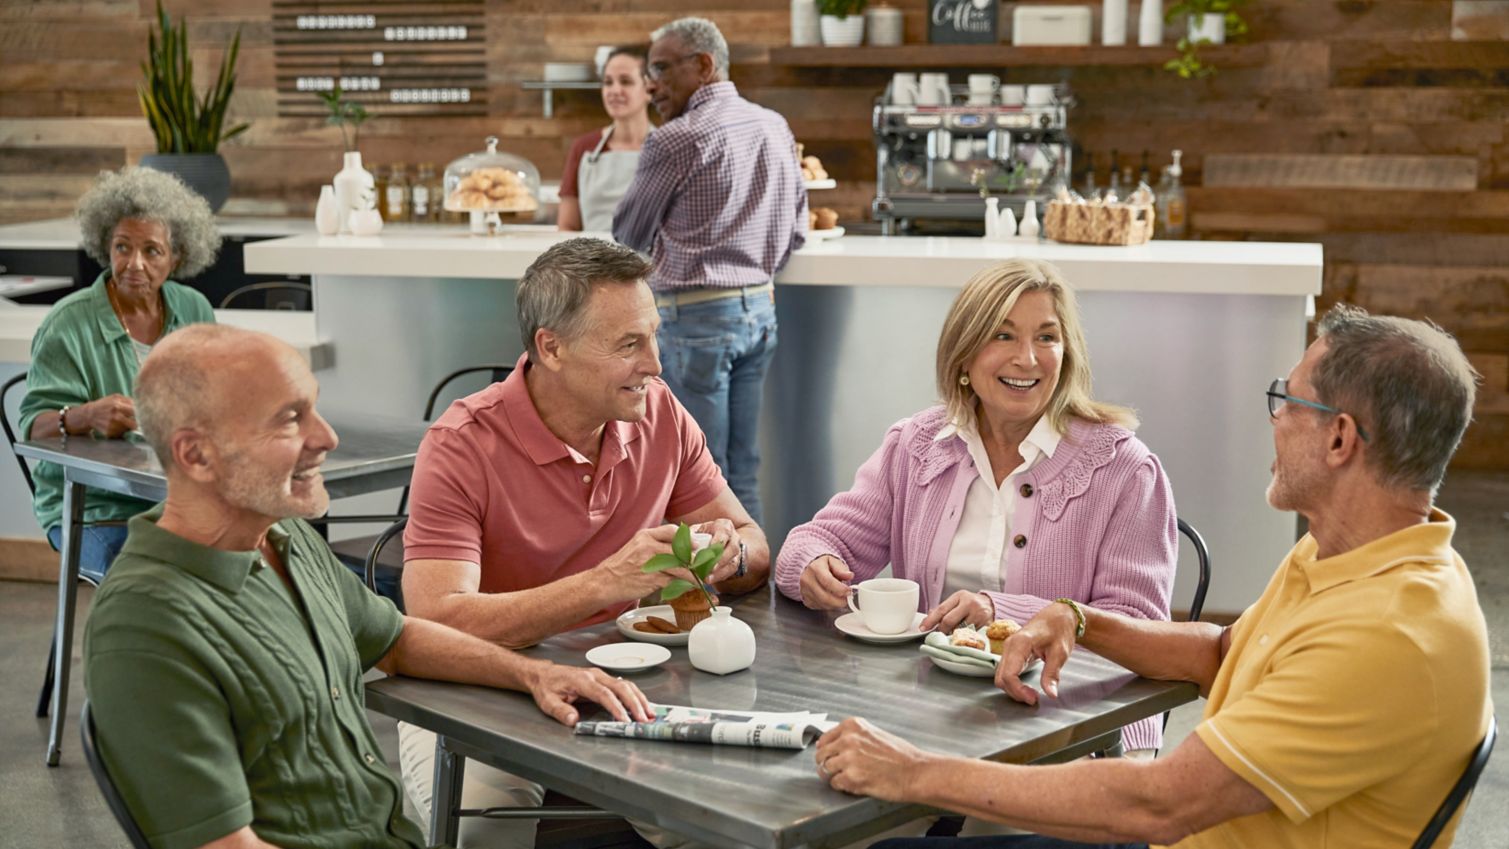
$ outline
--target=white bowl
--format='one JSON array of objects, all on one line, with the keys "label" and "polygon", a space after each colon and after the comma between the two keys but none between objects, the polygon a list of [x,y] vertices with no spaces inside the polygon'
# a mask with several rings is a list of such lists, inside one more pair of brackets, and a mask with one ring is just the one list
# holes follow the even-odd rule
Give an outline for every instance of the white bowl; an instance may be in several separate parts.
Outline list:
[{"label": "white bowl", "polygon": [[544,66],[544,80],[554,82],[584,82],[594,80],[594,69],[590,63],[576,62],[547,62]]}]

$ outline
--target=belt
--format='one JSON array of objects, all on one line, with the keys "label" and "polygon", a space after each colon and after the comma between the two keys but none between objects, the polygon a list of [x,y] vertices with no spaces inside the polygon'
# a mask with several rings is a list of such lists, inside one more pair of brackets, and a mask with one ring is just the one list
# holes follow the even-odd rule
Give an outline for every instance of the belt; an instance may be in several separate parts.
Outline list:
[{"label": "belt", "polygon": [[655,303],[657,307],[684,306],[730,298],[761,294],[773,291],[773,283],[768,282],[760,285],[734,288],[702,288],[655,294]]}]

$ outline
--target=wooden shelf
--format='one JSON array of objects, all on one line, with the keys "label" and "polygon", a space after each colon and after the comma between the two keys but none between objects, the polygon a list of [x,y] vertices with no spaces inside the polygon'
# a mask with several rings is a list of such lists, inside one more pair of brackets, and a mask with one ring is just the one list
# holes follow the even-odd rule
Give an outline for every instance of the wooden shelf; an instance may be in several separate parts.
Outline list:
[{"label": "wooden shelf", "polygon": [[[1157,67],[1178,56],[1177,50],[1171,44],[1157,47],[1092,45],[1085,46],[1018,47],[1006,44],[951,45],[944,44],[919,44],[894,47],[776,47],[769,50],[769,63],[775,66],[822,68],[965,68],[1108,66],[1135,67]],[[1201,50],[1202,57],[1209,57],[1214,64],[1225,67],[1261,64],[1266,58],[1266,46],[1259,44],[1205,46]]]}]

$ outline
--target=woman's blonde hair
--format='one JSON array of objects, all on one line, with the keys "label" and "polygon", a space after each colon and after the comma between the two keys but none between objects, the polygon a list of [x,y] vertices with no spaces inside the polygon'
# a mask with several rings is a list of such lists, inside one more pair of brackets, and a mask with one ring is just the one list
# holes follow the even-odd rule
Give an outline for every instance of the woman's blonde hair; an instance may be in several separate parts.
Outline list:
[{"label": "woman's blonde hair", "polygon": [[1139,421],[1131,408],[1098,402],[1092,399],[1089,358],[1073,290],[1054,265],[1039,260],[1013,259],[981,270],[968,281],[952,305],[943,325],[937,348],[936,375],[939,392],[951,420],[962,426],[977,427],[976,414],[977,397],[970,387],[959,384],[959,378],[1002,325],[1023,293],[1043,290],[1052,296],[1061,331],[1063,351],[1059,381],[1046,412],[1050,424],[1061,434],[1067,434],[1071,419],[1077,418],[1093,423],[1114,423],[1133,430]]}]

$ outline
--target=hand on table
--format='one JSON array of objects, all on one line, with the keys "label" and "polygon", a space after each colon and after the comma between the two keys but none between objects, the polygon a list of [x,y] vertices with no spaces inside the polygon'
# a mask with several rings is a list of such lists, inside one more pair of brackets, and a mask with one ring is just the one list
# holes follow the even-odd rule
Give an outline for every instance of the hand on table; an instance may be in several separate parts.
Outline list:
[{"label": "hand on table", "polygon": [[69,411],[69,423],[75,426],[82,422],[108,438],[118,438],[128,432],[138,428],[133,399],[117,393],[89,402]]},{"label": "hand on table", "polygon": [[1040,676],[1040,683],[1044,692],[1051,697],[1057,697],[1060,670],[1074,649],[1076,642],[1077,618],[1069,605],[1054,603],[1045,607],[1019,631],[1008,638],[1002,646],[1001,659],[997,666],[995,684],[1014,699],[1027,704],[1037,704],[1038,692],[1021,681],[1019,672],[1032,658],[1043,658],[1044,664]]},{"label": "hand on table", "polygon": [[854,576],[851,570],[838,558],[830,555],[822,555],[806,566],[800,577],[799,587],[803,604],[809,608],[820,610],[847,609],[850,589],[848,583]]},{"label": "hand on table", "polygon": [[889,801],[909,801],[906,792],[916,779],[920,768],[933,756],[862,718],[848,718],[820,738],[815,751],[818,773],[832,788],[856,795],[871,796]]},{"label": "hand on table", "polygon": [[588,669],[548,663],[538,674],[529,689],[541,711],[565,725],[573,725],[578,721],[579,713],[572,703],[585,699],[605,707],[617,721],[651,721],[651,710],[649,701],[636,685],[620,678],[611,677],[599,669]]},{"label": "hand on table", "polygon": [[724,547],[718,562],[709,576],[708,583],[716,584],[733,576],[738,567],[740,537],[732,521],[726,518],[720,518],[692,527],[692,532],[711,534],[710,546],[722,543]]},{"label": "hand on table", "polygon": [[961,590],[950,596],[928,613],[920,625],[920,631],[937,630],[948,635],[963,623],[978,627],[986,626],[994,619],[994,604],[983,592],[973,592]]}]

